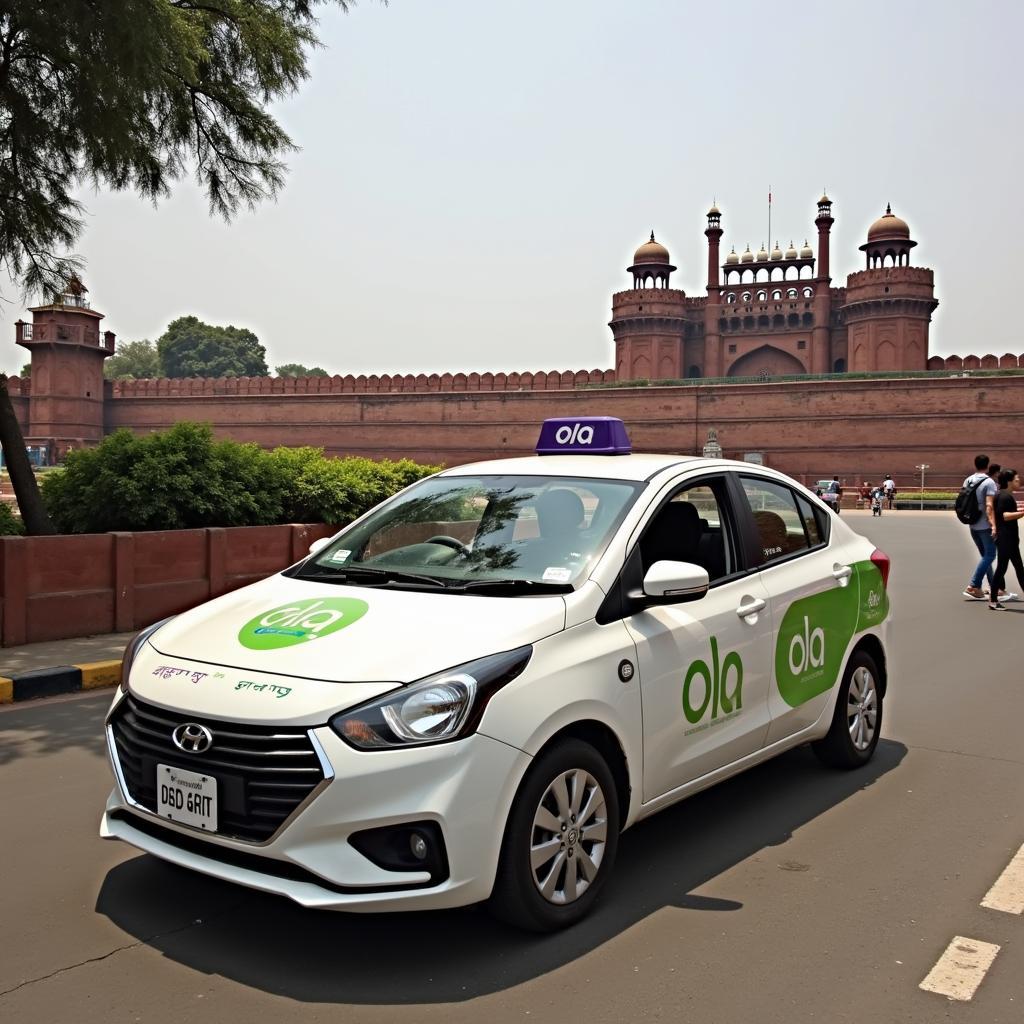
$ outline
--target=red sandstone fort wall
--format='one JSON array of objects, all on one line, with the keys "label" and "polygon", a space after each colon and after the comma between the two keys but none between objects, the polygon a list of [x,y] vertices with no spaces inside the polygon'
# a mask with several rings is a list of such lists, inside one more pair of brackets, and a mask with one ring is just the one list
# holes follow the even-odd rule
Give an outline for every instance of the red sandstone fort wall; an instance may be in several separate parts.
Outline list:
[{"label": "red sandstone fort wall", "polygon": [[[876,379],[601,389],[548,386],[552,378],[544,376],[545,390],[409,391],[354,392],[258,390],[243,382],[133,382],[115,387],[114,398],[107,403],[107,430],[126,427],[140,433],[165,429],[181,419],[211,422],[217,435],[267,446],[322,446],[329,455],[399,458],[450,465],[532,452],[541,420],[549,416],[612,415],[625,420],[636,450],[689,454],[700,452],[709,429],[715,429],[727,458],[762,452],[767,464],[809,482],[837,473],[850,484],[892,472],[900,485],[909,486],[916,478],[915,465],[929,462],[928,483],[959,486],[977,451],[986,450],[1005,464],[1024,466],[1024,377]],[[287,383],[269,378],[262,386]]]}]

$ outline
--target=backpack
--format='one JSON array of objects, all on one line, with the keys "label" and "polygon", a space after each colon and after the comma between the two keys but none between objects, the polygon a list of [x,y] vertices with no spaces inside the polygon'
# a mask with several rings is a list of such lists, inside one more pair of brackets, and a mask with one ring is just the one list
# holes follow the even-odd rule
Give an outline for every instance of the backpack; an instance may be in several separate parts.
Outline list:
[{"label": "backpack", "polygon": [[959,521],[966,525],[972,525],[980,520],[982,513],[977,498],[977,491],[981,484],[988,478],[984,475],[980,475],[979,479],[969,487],[965,485],[959,492],[955,501],[955,513]]}]

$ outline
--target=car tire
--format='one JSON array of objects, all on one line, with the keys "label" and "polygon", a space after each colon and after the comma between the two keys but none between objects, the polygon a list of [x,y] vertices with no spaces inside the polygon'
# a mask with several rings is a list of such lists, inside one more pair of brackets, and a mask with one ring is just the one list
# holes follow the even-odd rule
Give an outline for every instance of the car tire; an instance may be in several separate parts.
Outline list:
[{"label": "car tire", "polygon": [[812,744],[813,751],[823,763],[831,767],[848,770],[859,768],[870,761],[876,749],[880,734],[883,712],[883,700],[881,692],[881,675],[873,658],[864,650],[854,652],[848,661],[838,695],[830,730],[824,738]]},{"label": "car tire", "polygon": [[617,851],[620,826],[618,794],[615,780],[604,758],[591,744],[571,737],[541,754],[528,771],[516,796],[506,824],[498,870],[488,909],[501,920],[529,931],[548,932],[570,927],[587,915],[611,872]]}]

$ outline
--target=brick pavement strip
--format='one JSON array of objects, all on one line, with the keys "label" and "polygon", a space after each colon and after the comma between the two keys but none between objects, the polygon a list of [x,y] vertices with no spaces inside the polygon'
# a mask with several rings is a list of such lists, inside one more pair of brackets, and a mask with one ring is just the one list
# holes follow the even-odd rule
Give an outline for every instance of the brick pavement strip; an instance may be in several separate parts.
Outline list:
[{"label": "brick pavement strip", "polygon": [[121,663],[119,659],[64,666],[57,666],[19,673],[8,676],[0,676],[0,704],[4,704],[117,685],[120,679]]}]

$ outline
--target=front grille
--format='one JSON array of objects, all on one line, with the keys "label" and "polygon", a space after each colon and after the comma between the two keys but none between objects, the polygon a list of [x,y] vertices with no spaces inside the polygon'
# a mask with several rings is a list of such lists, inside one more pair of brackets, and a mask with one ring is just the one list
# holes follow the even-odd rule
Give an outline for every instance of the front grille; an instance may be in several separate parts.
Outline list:
[{"label": "front grille", "polygon": [[[306,730],[296,727],[260,726],[224,722],[154,707],[128,694],[117,709],[110,723],[121,771],[130,797],[139,805],[155,813],[157,809],[156,775],[158,763],[209,774],[218,780],[218,834],[253,842],[263,842],[271,838],[281,825],[324,779],[321,763]],[[206,726],[214,736],[210,750],[200,754],[185,754],[172,742],[172,734],[177,725],[192,722]]]}]

